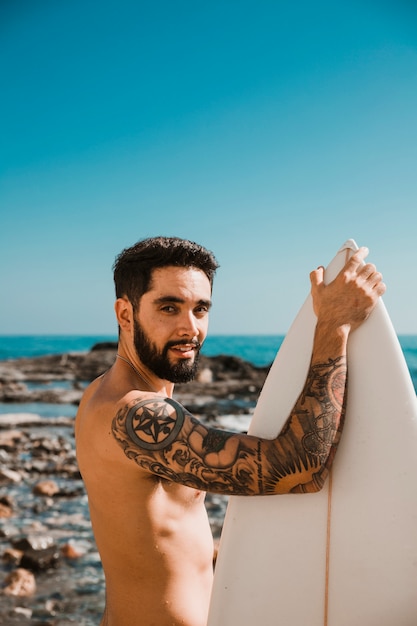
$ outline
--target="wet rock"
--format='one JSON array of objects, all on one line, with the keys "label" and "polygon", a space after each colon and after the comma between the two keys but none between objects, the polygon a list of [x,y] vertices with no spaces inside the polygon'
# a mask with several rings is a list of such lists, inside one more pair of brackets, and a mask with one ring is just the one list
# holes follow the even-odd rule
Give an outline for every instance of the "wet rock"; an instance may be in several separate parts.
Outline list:
[{"label": "wet rock", "polygon": [[20,564],[23,567],[33,572],[37,572],[46,571],[57,568],[59,564],[61,556],[58,548],[54,546],[43,550],[29,550],[25,551],[21,559]]},{"label": "wet rock", "polygon": [[31,550],[43,550],[52,547],[54,542],[51,536],[45,535],[30,535],[29,535],[13,540],[12,544],[14,548],[24,551]]},{"label": "wet rock", "polygon": [[24,552],[21,561],[21,566],[35,572],[44,571],[58,567],[60,559],[60,552],[57,546],[54,545],[48,548],[37,550],[29,549]]},{"label": "wet rock", "polygon": [[23,568],[18,568],[8,575],[5,580],[5,587],[3,590],[3,594],[11,596],[26,597],[31,596],[36,592],[36,582],[33,573]]}]

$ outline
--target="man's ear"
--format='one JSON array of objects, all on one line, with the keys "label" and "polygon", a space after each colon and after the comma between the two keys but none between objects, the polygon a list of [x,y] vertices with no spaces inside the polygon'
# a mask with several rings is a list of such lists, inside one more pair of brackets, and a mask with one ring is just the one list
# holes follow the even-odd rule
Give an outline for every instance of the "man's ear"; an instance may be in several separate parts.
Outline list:
[{"label": "man's ear", "polygon": [[133,327],[133,308],[130,302],[127,297],[123,297],[117,299],[114,306],[117,320],[120,329],[126,332],[130,332]]}]

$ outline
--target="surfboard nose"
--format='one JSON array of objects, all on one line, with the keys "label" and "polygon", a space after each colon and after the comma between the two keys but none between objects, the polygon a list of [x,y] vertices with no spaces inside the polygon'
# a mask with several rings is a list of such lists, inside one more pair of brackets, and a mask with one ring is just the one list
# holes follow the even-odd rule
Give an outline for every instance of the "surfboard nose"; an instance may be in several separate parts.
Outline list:
[{"label": "surfboard nose", "polygon": [[354,239],[348,239],[341,247],[338,252],[341,252],[345,250],[349,250],[356,251],[359,249]]}]

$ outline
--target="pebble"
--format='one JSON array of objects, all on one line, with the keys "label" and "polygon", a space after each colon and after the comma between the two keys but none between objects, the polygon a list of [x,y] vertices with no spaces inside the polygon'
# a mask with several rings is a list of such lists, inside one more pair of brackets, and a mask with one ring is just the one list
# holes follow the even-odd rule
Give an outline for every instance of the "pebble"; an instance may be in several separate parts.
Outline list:
[{"label": "pebble", "polygon": [[68,559],[79,559],[87,553],[91,546],[91,544],[85,542],[83,543],[72,540],[65,544],[61,548],[61,552],[64,557]]},{"label": "pebble", "polygon": [[32,610],[28,608],[22,607],[15,607],[13,613],[18,616],[20,616],[26,619],[30,619],[32,616]]},{"label": "pebble", "polygon": [[59,487],[55,481],[51,480],[45,480],[39,482],[35,485],[32,492],[36,495],[48,496],[51,497],[55,495],[60,491]]},{"label": "pebble", "polygon": [[8,505],[1,502],[0,503],[0,518],[8,518],[12,517],[13,513],[13,511],[12,507]]},{"label": "pebble", "polygon": [[6,587],[3,589],[3,593],[10,596],[26,597],[31,596],[36,592],[36,582],[33,573],[23,568],[18,568],[10,573],[5,580]]},{"label": "pebble", "polygon": [[0,468],[0,483],[7,482],[18,483],[22,481],[22,474],[17,471],[13,470],[3,467],[4,468]]}]

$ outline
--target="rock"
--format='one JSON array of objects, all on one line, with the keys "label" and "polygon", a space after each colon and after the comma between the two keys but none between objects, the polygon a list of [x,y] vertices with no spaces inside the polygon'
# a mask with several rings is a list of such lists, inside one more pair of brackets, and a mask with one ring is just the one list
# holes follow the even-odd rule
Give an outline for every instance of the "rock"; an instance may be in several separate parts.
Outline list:
[{"label": "rock", "polygon": [[83,557],[87,552],[90,546],[84,542],[78,542],[71,540],[62,546],[61,547],[61,552],[64,557],[68,559],[73,560]]},{"label": "rock", "polygon": [[18,401],[18,399],[28,393],[27,385],[21,382],[10,381],[8,382],[0,382],[0,392],[4,403],[5,402],[9,402]]},{"label": "rock", "polygon": [[14,483],[20,483],[22,480],[22,475],[18,472],[17,471],[6,468],[2,467],[4,468],[0,468],[0,483],[5,483],[9,482]]},{"label": "rock", "polygon": [[12,542],[14,550],[19,550],[23,553],[20,562],[20,566],[33,572],[37,572],[49,570],[58,567],[61,557],[59,549],[51,537],[47,535],[28,535]]},{"label": "rock", "polygon": [[18,531],[14,525],[10,523],[5,522],[1,524],[0,529],[0,539],[11,539],[11,538],[16,536]]},{"label": "rock", "polygon": [[6,385],[9,383],[13,383],[23,381],[25,377],[18,367],[14,366],[14,361],[10,361],[0,362],[0,385]]},{"label": "rock", "polygon": [[23,607],[15,607],[13,611],[14,615],[20,616],[28,620],[31,619],[33,613],[31,609]]},{"label": "rock", "polygon": [[0,448],[8,452],[14,452],[18,444],[22,443],[22,442],[26,437],[22,431],[18,430],[10,430],[3,432],[0,431]]},{"label": "rock", "polygon": [[52,538],[47,535],[28,535],[17,539],[13,540],[13,547],[17,549],[25,551],[28,550],[42,550],[51,547],[54,543]]},{"label": "rock", "polygon": [[44,496],[51,497],[59,493],[59,487],[55,481],[51,480],[46,480],[38,482],[34,487],[33,490],[33,494]]},{"label": "rock", "polygon": [[5,428],[10,428],[10,426],[36,425],[42,422],[42,419],[39,415],[31,413],[9,413],[0,415],[0,427]]},{"label": "rock", "polygon": [[26,597],[31,596],[36,592],[36,582],[33,573],[23,568],[18,568],[12,572],[6,577],[5,582],[6,587],[3,589],[3,593],[10,596]]},{"label": "rock", "polygon": [[115,352],[117,351],[118,343],[116,342],[112,342],[109,341],[105,342],[99,342],[93,345],[90,352],[106,350],[110,350]]},{"label": "rock", "polygon": [[13,510],[11,506],[4,504],[1,501],[0,504],[0,518],[8,518],[12,517],[13,513]]},{"label": "rock", "polygon": [[9,548],[4,551],[2,558],[4,562],[11,564],[18,565],[20,565],[23,554],[24,554],[22,550],[12,549],[14,548]]},{"label": "rock", "polygon": [[58,566],[60,559],[60,552],[56,545],[51,547],[39,550],[34,550],[30,549],[25,551],[21,560],[21,566],[35,572],[49,570]]},{"label": "rock", "polygon": [[[61,355],[48,355],[40,357],[16,359],[7,362],[7,376],[2,363],[0,361],[0,382],[8,380],[0,387],[0,401],[18,402],[41,402],[78,404],[86,384],[103,373],[113,365],[116,353],[116,344],[111,342],[97,344],[87,353],[72,353]],[[201,354],[199,369],[196,380],[176,387],[178,393],[182,393],[183,389],[194,395],[209,394],[216,398],[224,398],[229,392],[248,395],[254,403],[264,381],[269,368],[258,368],[238,357],[226,355],[210,357]],[[66,381],[66,386],[50,388],[42,388],[42,383],[48,383],[52,381]],[[39,383],[35,390],[22,387],[22,381],[31,381]],[[68,381],[71,381],[73,389],[68,389]],[[14,383],[18,386],[11,390],[10,385]]]},{"label": "rock", "polygon": [[8,506],[11,508],[13,508],[14,504],[14,500],[13,499],[10,495],[6,494],[0,497],[0,503],[4,505]]},{"label": "rock", "polygon": [[205,367],[200,370],[197,376],[197,381],[201,383],[212,383],[213,381],[213,373],[212,371],[209,367]]},{"label": "rock", "polygon": [[14,549],[22,551],[21,566],[32,571],[38,571],[45,570],[56,567],[60,559],[59,549],[51,537],[46,535],[40,536],[29,535],[16,540],[15,539],[12,543]]}]

